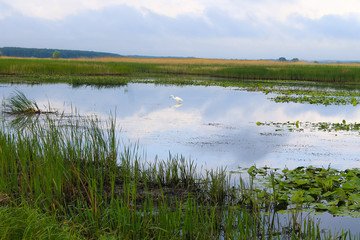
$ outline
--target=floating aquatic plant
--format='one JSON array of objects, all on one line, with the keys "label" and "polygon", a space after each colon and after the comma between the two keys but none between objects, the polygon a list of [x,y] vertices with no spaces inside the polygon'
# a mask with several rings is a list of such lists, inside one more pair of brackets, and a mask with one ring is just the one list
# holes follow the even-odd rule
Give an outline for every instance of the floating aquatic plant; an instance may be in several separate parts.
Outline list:
[{"label": "floating aquatic plant", "polygon": [[259,167],[253,166],[249,168],[240,168],[240,173],[245,171],[261,185],[254,191],[261,192],[265,189],[272,189],[274,192],[264,192],[264,196],[270,197],[275,194],[278,210],[283,210],[284,213],[301,205],[318,213],[327,212],[336,216],[341,216],[360,217],[360,169],[356,168],[343,170],[339,170],[330,168],[307,166],[309,167],[301,166],[291,170],[286,168],[282,170],[265,167]]},{"label": "floating aquatic plant", "polygon": [[256,122],[257,127],[258,126],[272,126],[278,128],[274,131],[281,131],[286,129],[291,132],[295,131],[297,132],[301,132],[305,130],[306,129],[312,131],[320,131],[331,132],[344,131],[359,132],[360,130],[360,123],[347,123],[346,120],[342,120],[344,121],[338,123],[322,122],[315,123],[307,122],[299,122],[301,121],[291,122],[289,121],[281,123],[282,122]]},{"label": "floating aquatic plant", "polygon": [[284,103],[290,103],[288,102],[300,103],[317,104],[321,104],[326,106],[331,105],[350,105],[357,106],[360,102],[359,98],[351,97],[344,97],[316,96],[305,96],[307,95],[299,96],[289,96],[285,95],[283,96],[279,96],[269,99],[279,103],[279,102]]}]

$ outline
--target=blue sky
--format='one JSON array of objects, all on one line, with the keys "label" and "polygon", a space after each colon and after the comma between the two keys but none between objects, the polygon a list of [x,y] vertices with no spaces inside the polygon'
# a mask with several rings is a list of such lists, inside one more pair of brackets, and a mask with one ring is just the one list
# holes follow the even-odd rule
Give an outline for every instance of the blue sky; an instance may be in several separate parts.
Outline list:
[{"label": "blue sky", "polygon": [[129,1],[121,0],[0,0],[0,46],[10,46],[44,48],[73,49],[111,52],[126,55],[179,56],[184,57],[188,56],[210,58],[263,59],[285,57],[289,59],[296,58],[307,60],[360,60],[360,1],[356,0],[200,0],[133,0]]}]

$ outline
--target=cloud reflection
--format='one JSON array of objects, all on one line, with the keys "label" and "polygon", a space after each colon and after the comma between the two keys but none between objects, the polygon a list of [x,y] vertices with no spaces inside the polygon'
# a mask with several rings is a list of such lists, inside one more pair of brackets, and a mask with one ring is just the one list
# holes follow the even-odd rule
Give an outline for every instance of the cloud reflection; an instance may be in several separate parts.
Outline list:
[{"label": "cloud reflection", "polygon": [[202,121],[202,117],[200,112],[196,111],[188,112],[184,112],[176,111],[176,108],[180,107],[183,104],[177,104],[170,108],[165,108],[157,110],[144,114],[143,110],[141,110],[132,116],[126,117],[118,120],[118,122],[122,127],[126,133],[130,138],[142,138],[149,135],[157,133],[163,133],[174,130],[179,131],[189,130],[196,131],[197,126],[201,125]]}]

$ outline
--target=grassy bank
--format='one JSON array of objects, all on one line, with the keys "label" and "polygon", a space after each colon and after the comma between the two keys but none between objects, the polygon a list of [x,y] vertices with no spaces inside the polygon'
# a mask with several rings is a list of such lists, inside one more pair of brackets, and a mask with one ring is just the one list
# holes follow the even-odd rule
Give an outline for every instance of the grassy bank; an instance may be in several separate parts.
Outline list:
[{"label": "grassy bank", "polygon": [[0,75],[6,76],[37,75],[48,75],[52,76],[56,75],[79,76],[100,76],[125,77],[145,78],[153,75],[158,76],[197,76],[227,78],[236,80],[278,80],[309,81],[346,84],[358,84],[360,80],[360,65],[356,64],[327,64],[276,62],[278,61],[251,61],[229,60],[203,59],[161,59],[115,58],[83,59],[70,60],[40,59],[5,58],[0,58]]}]

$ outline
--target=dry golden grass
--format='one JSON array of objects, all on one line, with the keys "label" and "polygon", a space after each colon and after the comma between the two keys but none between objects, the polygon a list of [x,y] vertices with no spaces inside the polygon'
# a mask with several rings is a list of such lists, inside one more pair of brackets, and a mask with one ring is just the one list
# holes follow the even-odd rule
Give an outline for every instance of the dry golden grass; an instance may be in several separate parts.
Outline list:
[{"label": "dry golden grass", "polygon": [[295,62],[284,62],[268,60],[248,60],[226,59],[197,58],[156,58],[116,57],[83,58],[67,59],[58,58],[60,59],[46,58],[35,58],[13,57],[1,56],[0,59],[36,59],[45,60],[78,61],[101,62],[115,62],[138,63],[142,63],[165,64],[187,64],[210,65],[234,65],[273,66],[299,65],[322,65],[345,66],[360,67],[360,63],[324,63],[302,62],[303,61]]},{"label": "dry golden grass", "polygon": [[85,58],[79,58],[75,60],[82,61],[89,61],[112,62],[120,62],[139,63],[143,63],[166,64],[189,64],[210,65],[214,64],[217,65],[278,65],[301,64],[309,64],[311,63],[299,62],[294,63],[292,62],[284,62],[265,60],[245,60],[223,59],[217,59],[195,58],[145,58],[123,57],[106,57],[102,58],[91,58],[93,59]]},{"label": "dry golden grass", "polygon": [[256,65],[265,66],[272,65],[276,66],[297,65],[330,65],[351,66],[355,66],[359,67],[360,63],[321,63],[305,62],[301,61],[297,62],[283,62],[274,60],[249,60],[227,59],[222,59],[200,58],[146,58],[124,57],[103,57],[101,58],[78,58],[72,60],[81,61],[116,62],[142,63],[167,64],[188,64],[211,65]]}]

